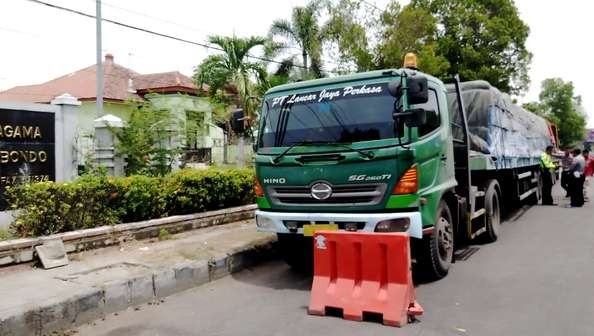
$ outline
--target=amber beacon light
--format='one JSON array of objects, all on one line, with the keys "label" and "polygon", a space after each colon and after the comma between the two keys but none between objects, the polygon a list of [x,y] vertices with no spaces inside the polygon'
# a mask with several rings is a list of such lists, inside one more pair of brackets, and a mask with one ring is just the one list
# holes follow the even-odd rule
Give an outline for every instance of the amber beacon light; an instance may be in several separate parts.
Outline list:
[{"label": "amber beacon light", "polygon": [[415,69],[417,69],[417,56],[413,53],[407,53],[404,58],[404,65],[403,63],[404,68]]}]

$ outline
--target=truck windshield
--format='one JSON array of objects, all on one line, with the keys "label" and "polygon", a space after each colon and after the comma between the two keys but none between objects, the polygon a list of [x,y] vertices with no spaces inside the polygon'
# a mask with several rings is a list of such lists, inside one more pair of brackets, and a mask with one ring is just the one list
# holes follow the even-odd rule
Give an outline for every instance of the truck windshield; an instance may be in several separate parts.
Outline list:
[{"label": "truck windshield", "polygon": [[259,147],[285,147],[304,142],[327,143],[349,143],[390,138],[394,138],[394,123],[392,115],[395,98],[390,95],[387,89],[387,83],[379,84],[361,85],[274,97],[265,100],[262,122],[259,139]]}]

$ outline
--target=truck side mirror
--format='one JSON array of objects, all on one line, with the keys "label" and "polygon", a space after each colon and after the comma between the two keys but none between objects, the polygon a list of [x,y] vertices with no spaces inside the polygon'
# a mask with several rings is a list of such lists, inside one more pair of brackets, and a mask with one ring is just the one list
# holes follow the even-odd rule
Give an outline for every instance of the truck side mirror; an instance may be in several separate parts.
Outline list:
[{"label": "truck side mirror", "polygon": [[399,99],[402,93],[401,88],[401,82],[399,81],[392,81],[388,83],[388,91],[390,94],[392,96]]},{"label": "truck side mirror", "polygon": [[415,76],[407,77],[408,97],[408,104],[423,104],[428,102],[428,82],[426,77],[417,75]]},{"label": "truck side mirror", "polygon": [[238,109],[234,111],[233,110],[230,120],[231,127],[234,133],[239,134],[243,134],[245,130],[244,124],[245,125],[244,119],[245,120],[246,119],[244,113],[243,109]]},{"label": "truck side mirror", "polygon": [[[428,100],[428,82],[426,76],[417,75],[415,76],[411,76],[406,78],[407,82],[408,102],[410,104],[425,104]],[[396,98],[400,98],[403,93],[402,86],[400,81],[393,81],[388,83],[388,91],[392,96]]]}]

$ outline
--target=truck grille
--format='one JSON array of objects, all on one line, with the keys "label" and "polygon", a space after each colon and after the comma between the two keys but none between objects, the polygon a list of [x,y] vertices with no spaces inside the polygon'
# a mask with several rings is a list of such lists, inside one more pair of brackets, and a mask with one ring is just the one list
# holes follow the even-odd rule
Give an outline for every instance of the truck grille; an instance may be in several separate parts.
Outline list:
[{"label": "truck grille", "polygon": [[309,186],[276,186],[268,187],[268,192],[273,203],[279,205],[314,206],[348,205],[352,206],[357,205],[374,205],[379,203],[383,197],[386,189],[386,184],[348,184],[346,185],[332,185],[332,194],[327,200],[318,200],[312,197]]}]

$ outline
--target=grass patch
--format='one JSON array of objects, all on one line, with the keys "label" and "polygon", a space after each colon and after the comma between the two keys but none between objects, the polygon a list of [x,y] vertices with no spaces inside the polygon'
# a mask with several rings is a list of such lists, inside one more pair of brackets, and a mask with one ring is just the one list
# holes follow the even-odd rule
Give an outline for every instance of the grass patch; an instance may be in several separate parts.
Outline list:
[{"label": "grass patch", "polygon": [[172,238],[171,234],[165,229],[163,228],[159,230],[158,238],[160,242],[161,241],[168,240]]},{"label": "grass patch", "polygon": [[0,241],[14,239],[16,238],[10,231],[4,228],[0,228]]}]

